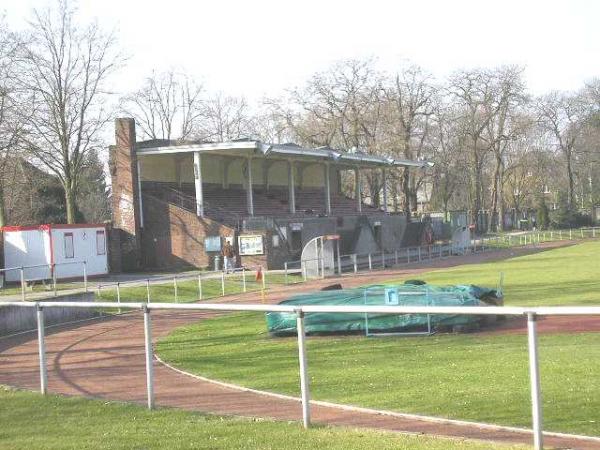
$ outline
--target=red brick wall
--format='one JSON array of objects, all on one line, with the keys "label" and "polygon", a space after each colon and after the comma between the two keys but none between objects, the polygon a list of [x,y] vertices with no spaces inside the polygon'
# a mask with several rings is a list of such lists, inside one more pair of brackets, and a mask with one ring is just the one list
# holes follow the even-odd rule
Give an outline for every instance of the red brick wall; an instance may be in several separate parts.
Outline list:
[{"label": "red brick wall", "polygon": [[212,267],[212,258],[215,254],[206,255],[204,248],[204,239],[208,236],[235,236],[235,230],[224,225],[206,218],[200,218],[193,213],[145,194],[143,198],[144,222],[144,228],[142,242],[144,265],[148,267],[175,267],[179,266]]},{"label": "red brick wall", "polygon": [[112,181],[112,201],[113,227],[120,232],[121,264],[124,270],[134,270],[140,268],[140,223],[139,198],[137,172],[137,158],[135,152],[136,137],[134,120],[127,118],[115,119],[115,135],[116,145],[110,147],[110,169]]}]

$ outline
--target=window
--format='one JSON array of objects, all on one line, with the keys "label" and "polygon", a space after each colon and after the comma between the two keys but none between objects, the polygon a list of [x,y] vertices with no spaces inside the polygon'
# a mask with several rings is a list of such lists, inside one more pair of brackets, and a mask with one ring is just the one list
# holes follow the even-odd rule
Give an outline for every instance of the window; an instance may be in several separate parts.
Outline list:
[{"label": "window", "polygon": [[64,255],[65,259],[70,259],[74,258],[74,250],[73,237],[73,233],[64,233]]},{"label": "window", "polygon": [[96,233],[96,237],[97,255],[105,255],[106,253],[106,239],[104,230],[98,230]]}]

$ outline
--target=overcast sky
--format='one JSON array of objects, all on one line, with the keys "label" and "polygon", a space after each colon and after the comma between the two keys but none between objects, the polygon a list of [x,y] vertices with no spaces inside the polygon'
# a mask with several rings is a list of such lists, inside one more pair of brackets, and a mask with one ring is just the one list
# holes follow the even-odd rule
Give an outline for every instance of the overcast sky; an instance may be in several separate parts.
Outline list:
[{"label": "overcast sky", "polygon": [[[115,80],[115,88],[122,93],[136,88],[151,71],[169,68],[181,69],[203,80],[208,88],[256,100],[265,95],[277,95],[283,88],[301,85],[313,72],[325,69],[336,59],[376,56],[382,69],[392,72],[404,60],[409,59],[441,78],[460,68],[517,63],[525,65],[528,84],[535,94],[554,89],[571,90],[579,88],[585,80],[600,76],[600,1],[590,0],[537,1],[529,0],[468,1],[464,0],[441,1],[319,0],[286,1],[240,0],[80,0],[79,11],[86,18],[97,18],[104,27],[117,29],[121,48],[131,56],[127,67]],[[9,23],[16,28],[23,26],[32,9],[44,7],[49,0],[2,0],[0,7]]]}]

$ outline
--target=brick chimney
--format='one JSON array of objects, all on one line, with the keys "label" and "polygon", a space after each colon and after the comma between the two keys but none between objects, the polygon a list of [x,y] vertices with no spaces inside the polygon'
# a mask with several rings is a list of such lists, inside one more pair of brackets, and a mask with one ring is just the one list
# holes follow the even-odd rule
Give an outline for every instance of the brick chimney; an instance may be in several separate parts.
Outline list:
[{"label": "brick chimney", "polygon": [[119,236],[121,252],[121,265],[123,270],[135,270],[139,268],[141,259],[140,243],[141,239],[140,230],[140,210],[137,169],[137,157],[135,152],[136,136],[134,118],[116,118],[115,123],[115,139],[116,145],[110,147],[110,168],[112,183],[112,205],[113,227],[119,231]]}]

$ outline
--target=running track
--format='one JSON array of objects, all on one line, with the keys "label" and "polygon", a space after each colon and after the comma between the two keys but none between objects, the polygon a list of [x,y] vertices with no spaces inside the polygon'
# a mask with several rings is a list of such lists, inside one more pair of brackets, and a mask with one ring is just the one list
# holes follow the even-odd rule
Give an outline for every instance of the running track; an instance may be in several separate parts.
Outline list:
[{"label": "running track", "polygon": [[[75,326],[56,328],[49,332],[46,338],[49,391],[54,393],[133,402],[144,404],[146,400],[143,325],[141,313],[135,312],[108,319],[91,321]],[[156,405],[175,407],[217,414],[262,417],[280,420],[301,420],[301,407],[297,401],[271,397],[221,386],[176,372],[154,361]],[[531,433],[484,428],[474,425],[463,425],[344,410],[336,408],[312,405],[312,418],[314,422],[325,424],[498,441],[509,443],[531,443]],[[39,372],[36,340],[33,333],[0,340],[0,384],[35,390],[39,389]],[[412,276],[431,269],[504,258],[539,251],[528,249],[512,249],[493,253],[469,255],[406,268],[372,272],[365,275],[341,278],[344,288],[377,282],[400,276]],[[166,335],[175,328],[214,315],[214,313],[177,313],[163,311],[152,313],[154,340]],[[600,321],[588,319],[575,321],[552,318],[539,321],[539,332],[600,331]],[[585,449],[600,449],[600,442],[566,437],[546,437],[545,444],[549,446]],[[268,302],[277,302],[291,293],[311,289],[315,290],[327,284],[336,283],[335,278],[302,285],[281,287],[268,296]],[[242,295],[226,297],[220,301],[236,303],[259,301],[255,292]],[[511,322],[498,332],[525,333],[523,321]],[[551,243],[548,247],[561,245],[565,243]]]}]

